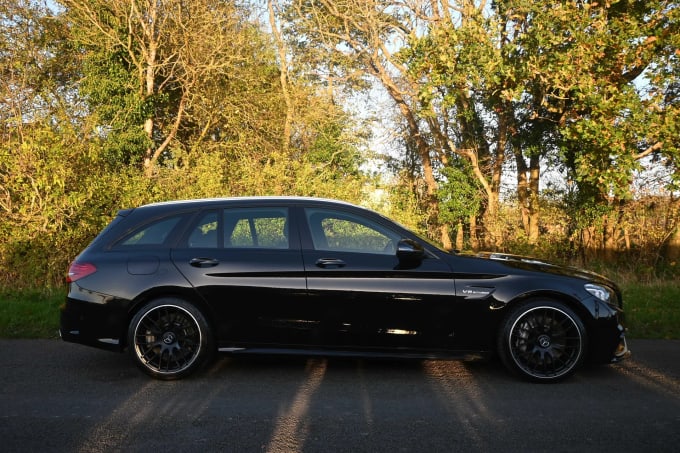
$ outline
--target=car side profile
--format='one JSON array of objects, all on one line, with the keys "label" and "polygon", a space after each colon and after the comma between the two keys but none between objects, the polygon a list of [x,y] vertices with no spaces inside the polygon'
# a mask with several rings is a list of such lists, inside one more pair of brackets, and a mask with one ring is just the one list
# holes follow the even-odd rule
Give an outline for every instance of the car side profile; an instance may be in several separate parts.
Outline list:
[{"label": "car side profile", "polygon": [[155,203],[121,211],[72,263],[67,274],[68,294],[61,311],[60,330],[62,340],[120,352],[128,351],[139,369],[157,379],[178,379],[194,373],[221,352],[233,354],[253,353],[429,359],[463,359],[471,357],[498,357],[509,371],[532,381],[553,382],[566,378],[586,363],[603,364],[618,362],[629,354],[625,337],[621,292],[613,281],[591,272],[512,255],[489,253],[470,255],[448,252],[375,211],[341,201],[308,197],[236,197]]}]

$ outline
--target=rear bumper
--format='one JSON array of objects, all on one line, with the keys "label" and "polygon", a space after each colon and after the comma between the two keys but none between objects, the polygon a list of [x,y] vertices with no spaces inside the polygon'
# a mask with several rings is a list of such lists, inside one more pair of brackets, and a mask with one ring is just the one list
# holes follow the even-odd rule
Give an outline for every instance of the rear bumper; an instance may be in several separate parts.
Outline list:
[{"label": "rear bumper", "polygon": [[124,349],[123,332],[120,315],[108,304],[97,304],[67,297],[66,302],[61,308],[59,334],[63,341],[82,344],[108,350],[120,352]]}]

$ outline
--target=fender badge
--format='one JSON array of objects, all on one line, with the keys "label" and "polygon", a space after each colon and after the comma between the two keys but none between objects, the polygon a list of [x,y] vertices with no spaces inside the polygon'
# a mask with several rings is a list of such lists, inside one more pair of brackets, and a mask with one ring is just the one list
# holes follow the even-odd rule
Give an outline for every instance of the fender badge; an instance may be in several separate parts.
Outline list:
[{"label": "fender badge", "polygon": [[464,296],[475,298],[483,298],[489,296],[495,289],[491,288],[469,287],[465,287],[461,291]]}]

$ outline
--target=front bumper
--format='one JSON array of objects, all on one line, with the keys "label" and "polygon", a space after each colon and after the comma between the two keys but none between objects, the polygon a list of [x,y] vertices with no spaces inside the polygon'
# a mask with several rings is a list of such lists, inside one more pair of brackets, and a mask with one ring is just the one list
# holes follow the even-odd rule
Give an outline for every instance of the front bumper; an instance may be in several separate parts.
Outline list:
[{"label": "front bumper", "polygon": [[625,335],[625,332],[622,332],[620,336],[619,342],[614,352],[614,355],[611,360],[611,363],[617,363],[622,361],[628,358],[632,354],[628,347]]}]

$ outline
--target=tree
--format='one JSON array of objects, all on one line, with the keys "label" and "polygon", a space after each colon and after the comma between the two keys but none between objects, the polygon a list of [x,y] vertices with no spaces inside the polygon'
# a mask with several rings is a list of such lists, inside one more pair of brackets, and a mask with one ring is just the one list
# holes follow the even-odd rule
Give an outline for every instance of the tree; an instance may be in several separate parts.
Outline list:
[{"label": "tree", "polygon": [[[246,14],[231,2],[208,0],[170,0],[161,2],[141,0],[65,0],[66,14],[75,37],[85,51],[86,77],[81,89],[90,103],[91,109],[99,114],[104,134],[110,134],[112,143],[122,143],[126,146],[115,156],[124,164],[140,162],[149,177],[153,175],[162,162],[176,158],[174,147],[191,152],[187,137],[231,133],[218,124],[218,117],[212,109],[219,100],[205,98],[219,93],[214,87],[220,83],[242,90],[255,90],[262,87],[261,82],[248,88],[258,61],[258,54],[264,51],[259,32],[245,21]],[[271,61],[265,53],[264,61]]]},{"label": "tree", "polygon": [[[276,173],[283,182],[308,150],[300,139],[318,127],[322,134],[329,122],[305,123],[303,119],[312,108],[324,109],[326,113],[335,115],[339,110],[307,87],[298,87],[288,74],[284,43],[265,34],[257,21],[248,16],[247,8],[234,3],[215,0],[170,0],[165,2],[116,0],[112,2],[99,0],[68,1],[67,16],[84,51],[87,73],[81,91],[89,101],[92,111],[98,113],[105,141],[115,160],[125,165],[140,163],[148,176],[158,176],[164,168],[192,172],[194,167],[203,168],[208,162],[215,167],[209,184],[211,193],[241,193],[253,189],[251,172],[266,169],[260,175]],[[280,192],[290,185],[270,183],[256,187],[258,191]],[[341,115],[334,117],[335,126],[342,126],[344,120]],[[186,175],[191,180],[205,179],[202,175]]]},{"label": "tree", "polygon": [[503,3],[505,12],[512,15],[527,30],[519,39],[520,49],[534,49],[526,56],[520,55],[531,88],[522,90],[533,95],[533,124],[547,124],[552,144],[558,146],[561,152],[560,159],[569,179],[576,184],[578,196],[573,217],[582,222],[579,230],[595,240],[595,229],[600,237],[591,244],[609,254],[616,249],[621,230],[618,226],[623,210],[618,209],[633,196],[633,175],[647,165],[669,165],[677,169],[678,155],[677,139],[678,34],[680,11],[676,3],[665,1],[564,2],[546,7],[534,2],[508,1]]},{"label": "tree", "polygon": [[108,171],[84,108],[77,95],[78,66],[77,51],[71,45],[68,31],[55,11],[31,1],[0,1],[0,22],[4,31],[0,36],[0,80],[0,230],[0,266],[3,270],[0,282],[13,288],[61,285],[68,263],[109,219],[111,207],[134,197],[138,193],[128,189],[128,174],[121,175]]},{"label": "tree", "polygon": [[[381,83],[400,113],[418,155],[428,194],[434,195],[442,184],[447,184],[446,169],[463,159],[484,195],[482,216],[487,234],[485,246],[502,247],[498,211],[502,177],[512,156],[521,218],[529,242],[534,244],[539,236],[541,171],[548,166],[558,166],[586,193],[591,185],[601,201],[614,191],[630,188],[632,170],[639,167],[639,160],[654,154],[673,167],[677,161],[675,113],[677,106],[677,4],[666,1],[623,1],[614,2],[562,1],[553,4],[534,0],[471,1],[335,1],[292,1],[296,15],[296,30],[312,45],[323,47],[331,55],[341,54],[356,61],[355,66]],[[635,90],[642,76],[651,89],[645,94]],[[430,195],[431,212],[437,212],[439,200]],[[442,228],[442,243],[447,244],[448,231]]]}]

